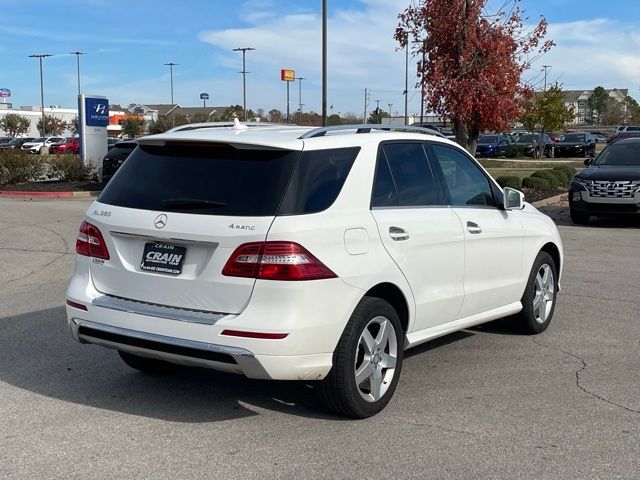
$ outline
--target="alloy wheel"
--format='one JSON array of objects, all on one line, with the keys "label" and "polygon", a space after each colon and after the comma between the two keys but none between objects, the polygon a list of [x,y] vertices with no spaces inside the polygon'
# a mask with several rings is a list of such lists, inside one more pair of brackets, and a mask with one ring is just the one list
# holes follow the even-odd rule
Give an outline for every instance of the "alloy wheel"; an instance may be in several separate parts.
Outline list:
[{"label": "alloy wheel", "polygon": [[552,310],[555,293],[555,285],[553,275],[553,271],[548,264],[541,265],[535,278],[534,287],[533,312],[536,320],[540,325],[546,322]]},{"label": "alloy wheel", "polygon": [[368,402],[376,402],[385,394],[392,382],[395,373],[398,351],[398,345],[396,333],[393,324],[386,317],[378,316],[371,320],[363,330],[358,343],[354,363],[354,371],[356,386],[362,398]]}]

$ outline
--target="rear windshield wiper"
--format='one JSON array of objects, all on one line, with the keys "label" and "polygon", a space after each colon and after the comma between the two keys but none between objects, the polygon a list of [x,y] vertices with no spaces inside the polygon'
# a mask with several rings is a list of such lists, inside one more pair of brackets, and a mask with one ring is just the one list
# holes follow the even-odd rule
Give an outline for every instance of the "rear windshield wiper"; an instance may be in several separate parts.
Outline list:
[{"label": "rear windshield wiper", "polygon": [[162,200],[163,206],[168,209],[182,209],[187,210],[191,209],[214,208],[219,208],[224,207],[228,204],[225,203],[213,201],[199,199],[185,198],[173,198]]}]

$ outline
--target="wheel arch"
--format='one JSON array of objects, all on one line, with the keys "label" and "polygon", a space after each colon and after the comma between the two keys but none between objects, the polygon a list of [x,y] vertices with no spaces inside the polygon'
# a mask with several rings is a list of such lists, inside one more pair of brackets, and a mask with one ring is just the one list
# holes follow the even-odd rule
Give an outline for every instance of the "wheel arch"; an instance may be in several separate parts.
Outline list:
[{"label": "wheel arch", "polygon": [[556,266],[556,270],[559,276],[562,269],[562,257],[559,249],[557,245],[552,242],[547,242],[540,250],[541,252],[545,252],[549,254],[555,262]]},{"label": "wheel arch", "polygon": [[401,289],[395,284],[387,282],[383,282],[371,287],[365,294],[365,296],[380,298],[390,303],[397,312],[405,334],[408,333],[410,322],[410,313],[409,304],[405,295]]}]

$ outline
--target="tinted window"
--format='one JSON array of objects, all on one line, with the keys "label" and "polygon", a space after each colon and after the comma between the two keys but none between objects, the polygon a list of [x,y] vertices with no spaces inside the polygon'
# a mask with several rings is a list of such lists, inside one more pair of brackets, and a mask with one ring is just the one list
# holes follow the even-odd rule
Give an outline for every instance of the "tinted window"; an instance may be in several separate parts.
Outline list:
[{"label": "tinted window", "polygon": [[360,149],[356,148],[347,148],[320,150],[303,152],[298,165],[294,173],[279,211],[280,215],[289,215],[313,213],[322,211],[330,207],[334,202],[339,194]]},{"label": "tinted window", "polygon": [[107,156],[109,157],[124,156],[128,156],[135,148],[138,144],[116,144],[112,149],[108,151]]},{"label": "tinted window", "polygon": [[372,195],[372,207],[377,207],[398,206],[398,199],[395,186],[393,180],[388,164],[386,156],[382,151],[377,162]]},{"label": "tinted window", "polygon": [[227,145],[214,144],[206,145],[177,144],[163,146],[139,146],[129,157],[103,191],[97,200],[107,204],[138,209],[161,211],[176,211],[195,214],[241,216],[274,216],[301,152],[285,151],[239,150]]},{"label": "tinted window", "polygon": [[462,152],[454,148],[435,144],[432,146],[446,183],[449,192],[451,204],[455,206],[495,206],[490,184],[487,178],[469,157]]},{"label": "tinted window", "polygon": [[383,151],[386,157],[397,193],[398,205],[403,206],[422,206],[435,205],[439,204],[434,178],[429,165],[424,148],[422,143],[388,143],[383,146]]},{"label": "tinted window", "polygon": [[480,135],[478,139],[478,143],[496,143],[501,139],[499,136],[495,135]]},{"label": "tinted window", "polygon": [[616,143],[611,145],[604,149],[595,162],[598,165],[640,165],[640,143],[632,142],[634,143]]},{"label": "tinted window", "polygon": [[633,126],[631,127],[627,127],[627,131],[640,131],[640,127]]},{"label": "tinted window", "polygon": [[585,138],[586,137],[582,134],[566,134],[564,138],[565,143],[566,142],[583,142]]}]

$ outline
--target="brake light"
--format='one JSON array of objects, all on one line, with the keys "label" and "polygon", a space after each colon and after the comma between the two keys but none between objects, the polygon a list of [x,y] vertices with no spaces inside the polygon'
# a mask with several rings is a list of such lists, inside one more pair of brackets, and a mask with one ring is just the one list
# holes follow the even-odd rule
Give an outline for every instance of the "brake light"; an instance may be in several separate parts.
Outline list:
[{"label": "brake light", "polygon": [[80,226],[79,232],[76,243],[76,251],[78,255],[88,256],[105,260],[109,260],[110,256],[102,235],[99,229],[93,225],[85,221],[83,221]]},{"label": "brake light", "polygon": [[225,276],[243,277],[270,280],[281,280],[285,281],[325,279],[337,277],[334,273],[302,246],[293,242],[274,242],[259,242],[243,244],[235,250],[227,262],[222,272]]}]

